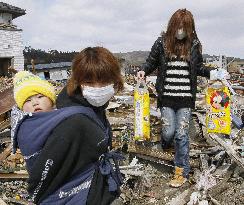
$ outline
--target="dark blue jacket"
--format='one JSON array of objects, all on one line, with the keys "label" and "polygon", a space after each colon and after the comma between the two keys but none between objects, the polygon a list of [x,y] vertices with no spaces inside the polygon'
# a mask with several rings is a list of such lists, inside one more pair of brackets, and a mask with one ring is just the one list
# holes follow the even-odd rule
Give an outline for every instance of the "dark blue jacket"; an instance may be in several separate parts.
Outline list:
[{"label": "dark blue jacket", "polygon": [[[29,175],[28,185],[28,191],[33,197],[35,203],[40,204],[68,204],[72,205],[79,204],[91,204],[102,205],[109,204],[118,196],[121,179],[117,173],[115,172],[108,159],[116,158],[116,154],[112,154],[108,152],[108,148],[111,143],[111,129],[105,115],[105,107],[93,108],[81,95],[71,98],[67,96],[65,88],[58,98],[58,110],[48,113],[37,113],[30,116],[25,116],[16,129],[16,133],[18,144],[23,154],[29,158],[26,157]],[[83,107],[89,113],[78,111]]]}]

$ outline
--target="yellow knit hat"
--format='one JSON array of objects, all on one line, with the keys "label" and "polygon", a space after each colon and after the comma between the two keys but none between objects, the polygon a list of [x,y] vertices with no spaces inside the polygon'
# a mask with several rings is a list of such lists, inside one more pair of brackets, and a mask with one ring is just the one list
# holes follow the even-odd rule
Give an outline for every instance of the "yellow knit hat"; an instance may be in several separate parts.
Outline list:
[{"label": "yellow knit hat", "polygon": [[18,107],[21,109],[23,108],[23,105],[28,98],[32,96],[37,94],[41,94],[48,97],[55,105],[56,98],[54,86],[47,81],[42,79],[39,77],[27,71],[21,71],[15,74],[13,81],[14,85],[14,98],[16,102]]}]

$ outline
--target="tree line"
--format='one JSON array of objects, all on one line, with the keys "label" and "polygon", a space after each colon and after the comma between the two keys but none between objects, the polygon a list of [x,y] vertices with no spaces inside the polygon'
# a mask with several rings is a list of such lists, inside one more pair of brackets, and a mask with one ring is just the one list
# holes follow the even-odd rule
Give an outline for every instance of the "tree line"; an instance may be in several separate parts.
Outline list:
[{"label": "tree line", "polygon": [[71,52],[66,52],[54,50],[49,50],[48,52],[44,50],[39,49],[35,49],[30,46],[26,46],[23,52],[25,60],[25,65],[27,65],[31,64],[31,60],[33,59],[36,65],[37,64],[46,64],[50,63],[67,62],[71,62],[74,57],[78,52],[73,51]]}]

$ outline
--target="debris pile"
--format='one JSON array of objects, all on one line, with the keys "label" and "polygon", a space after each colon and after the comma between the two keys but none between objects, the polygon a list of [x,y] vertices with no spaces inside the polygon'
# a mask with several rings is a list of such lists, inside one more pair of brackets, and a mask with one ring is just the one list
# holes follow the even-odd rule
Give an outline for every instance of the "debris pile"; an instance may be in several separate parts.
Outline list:
[{"label": "debris pile", "polygon": [[[10,152],[11,152],[10,144],[7,149],[5,149],[3,153],[0,156],[1,158],[0,173],[22,173],[23,175],[25,172],[27,176],[27,174],[25,168],[25,164],[23,156],[21,154],[20,150],[18,149],[15,154],[11,154]],[[4,159],[5,155],[7,157]]]},{"label": "debris pile", "polygon": [[13,79],[12,78],[4,77],[0,77],[0,92],[2,92],[7,89],[13,86]]},{"label": "debris pile", "polygon": [[[112,121],[116,143],[117,146],[127,153],[130,157],[135,156],[141,160],[140,175],[136,169],[133,173],[129,168],[126,177],[126,182],[122,190],[121,201],[125,204],[190,204],[243,204],[244,182],[244,160],[243,156],[244,130],[237,127],[233,122],[231,135],[211,134],[207,134],[205,120],[206,113],[205,102],[205,89],[208,82],[203,78],[198,79],[199,82],[196,107],[191,123],[190,134],[191,149],[190,150],[190,159],[192,170],[189,183],[178,189],[171,188],[166,184],[170,180],[173,167],[173,150],[167,151],[163,151],[160,147],[159,143],[160,129],[160,113],[156,108],[155,77],[151,75],[147,82],[148,87],[153,88],[150,90],[151,104],[151,144],[138,144],[133,139],[133,105],[121,100],[123,95],[114,99],[115,103],[122,104],[116,108],[116,112],[108,110],[108,116],[113,116]],[[243,115],[244,109],[244,95],[237,94],[233,96],[232,107],[233,113],[239,118]],[[135,86],[134,76],[128,74],[126,77],[128,85]],[[123,99],[128,99],[134,95],[132,91],[125,94],[128,95]],[[116,131],[119,123],[120,128],[119,132]],[[152,171],[149,172],[148,165]],[[115,123],[113,123],[113,119],[116,119]]]},{"label": "debris pile", "polygon": [[[160,134],[161,130],[160,113],[156,106],[155,76],[150,76],[147,80],[147,86],[149,87],[150,101],[150,113],[151,139],[150,143],[136,143],[134,140],[134,122],[133,89],[136,83],[134,75],[125,74],[125,90],[114,97],[108,107],[107,114],[109,120],[112,126],[113,134],[113,147],[123,152],[127,159],[120,165],[121,171],[125,178],[125,182],[122,188],[121,197],[117,200],[116,204],[166,204],[179,205],[186,204],[190,205],[201,204],[243,204],[244,198],[244,130],[237,128],[233,123],[231,135],[207,134],[205,120],[206,115],[204,90],[207,84],[207,80],[199,78],[199,82],[196,106],[190,126],[190,161],[192,169],[189,181],[180,188],[172,188],[167,184],[172,177],[174,152],[174,149],[167,150],[162,150],[160,143]],[[1,172],[0,195],[0,199],[7,204],[18,200],[20,204],[27,204],[29,199],[26,190],[26,174],[23,160],[19,152],[15,155],[11,155],[10,142],[10,132],[9,113],[11,106],[3,107],[0,100],[2,122],[0,125],[0,168]],[[238,118],[243,115],[244,107],[244,95],[238,94],[233,97],[232,110]],[[0,99],[11,99],[11,90],[7,89],[7,93],[1,92],[5,97]]]}]

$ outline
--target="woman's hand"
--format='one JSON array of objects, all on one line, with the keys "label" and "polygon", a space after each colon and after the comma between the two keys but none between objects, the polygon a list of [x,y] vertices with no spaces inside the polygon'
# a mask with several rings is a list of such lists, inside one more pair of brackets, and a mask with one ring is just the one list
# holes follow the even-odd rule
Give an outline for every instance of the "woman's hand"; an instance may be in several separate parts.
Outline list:
[{"label": "woman's hand", "polygon": [[210,80],[219,80],[230,79],[230,74],[224,69],[213,69],[215,70],[211,70],[210,73]]}]

